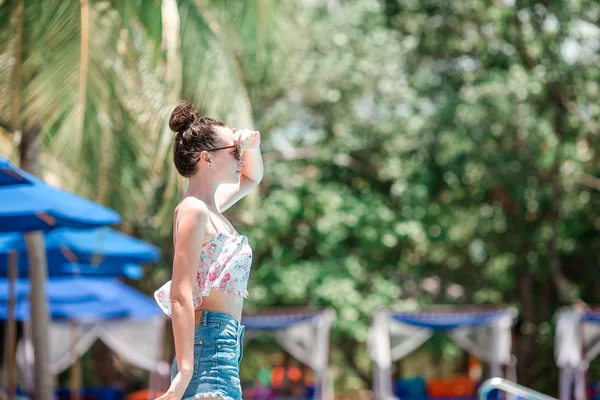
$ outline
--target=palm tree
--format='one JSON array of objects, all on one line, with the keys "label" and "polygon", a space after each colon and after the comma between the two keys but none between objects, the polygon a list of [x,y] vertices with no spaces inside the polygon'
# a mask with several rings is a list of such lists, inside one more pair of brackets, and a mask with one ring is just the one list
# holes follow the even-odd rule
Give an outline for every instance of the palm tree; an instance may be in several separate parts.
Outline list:
[{"label": "palm tree", "polygon": [[[0,0],[0,136],[8,136],[16,146],[22,167],[36,174],[40,173],[40,161],[59,185],[107,205],[120,212],[126,225],[170,227],[166,220],[178,198],[179,188],[174,170],[168,161],[171,135],[165,123],[174,104],[181,99],[187,99],[200,106],[202,112],[220,117],[237,127],[253,127],[253,117],[245,81],[247,71],[263,71],[270,62],[267,48],[279,36],[268,31],[278,27],[274,0],[243,1],[139,0],[122,1],[68,0],[48,0],[44,1]],[[39,295],[32,300],[34,335],[36,397],[43,400],[51,399],[51,385],[48,361],[47,328],[48,319],[44,296],[46,273],[42,235],[29,235],[29,249],[37,264],[31,279],[32,291]]]}]

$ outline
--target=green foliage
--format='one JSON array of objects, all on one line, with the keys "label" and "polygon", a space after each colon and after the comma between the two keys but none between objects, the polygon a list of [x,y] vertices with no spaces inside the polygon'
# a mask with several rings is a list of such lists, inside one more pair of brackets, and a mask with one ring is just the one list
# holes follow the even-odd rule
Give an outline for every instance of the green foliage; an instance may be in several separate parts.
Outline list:
[{"label": "green foliage", "polygon": [[293,7],[298,24],[295,43],[279,98],[262,109],[260,101],[254,106],[260,129],[268,133],[266,174],[261,202],[250,232],[257,259],[251,290],[250,306],[293,305],[333,306],[338,312],[334,350],[346,353],[347,371],[368,380],[369,371],[359,366],[371,312],[381,306],[413,307],[417,304],[516,304],[522,313],[514,347],[519,358],[521,382],[554,392],[551,321],[556,308],[577,298],[590,302],[597,301],[598,257],[597,217],[598,199],[590,183],[599,171],[593,155],[598,151],[598,88],[595,50],[600,36],[597,28],[584,21],[599,8],[592,2],[580,2],[578,7],[548,8],[540,3],[362,1],[342,3],[315,2]]},{"label": "green foliage", "polygon": [[[78,86],[80,26],[78,4],[71,2],[27,4],[23,80],[23,120],[43,123],[46,165],[79,191],[116,208],[125,218],[124,229],[163,247],[166,260],[139,285],[149,292],[167,279],[170,272],[172,210],[181,194],[169,157],[170,134],[165,126],[173,99],[186,98],[198,104],[204,112],[227,120],[233,126],[253,125],[262,132],[266,176],[258,191],[231,211],[232,219],[250,239],[255,256],[247,310],[276,306],[334,307],[338,317],[332,333],[332,370],[340,391],[369,386],[371,373],[364,343],[373,311],[383,306],[410,309],[429,304],[515,304],[521,313],[513,348],[519,360],[519,381],[548,393],[556,393],[556,369],[552,358],[553,316],[558,307],[578,299],[598,303],[600,170],[598,165],[600,100],[598,4],[585,0],[559,2],[511,1],[368,0],[354,1],[177,1],[181,27],[179,55],[163,43],[166,32],[162,1],[138,0],[130,2],[91,2],[92,35],[84,136],[72,131]],[[0,4],[0,55],[0,123],[10,122],[14,37],[10,28],[14,0]],[[457,359],[457,349],[436,337],[427,348],[439,360]],[[182,73],[171,76],[179,59]]]}]

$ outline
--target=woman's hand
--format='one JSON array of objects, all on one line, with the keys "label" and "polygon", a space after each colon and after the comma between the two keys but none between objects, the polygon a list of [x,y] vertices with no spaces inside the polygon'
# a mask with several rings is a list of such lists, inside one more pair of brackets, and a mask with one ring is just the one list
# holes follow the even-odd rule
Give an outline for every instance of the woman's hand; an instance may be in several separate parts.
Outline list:
[{"label": "woman's hand", "polygon": [[184,373],[179,371],[174,378],[168,390],[163,395],[155,400],[181,400],[191,380],[191,373]]},{"label": "woman's hand", "polygon": [[257,131],[247,130],[247,129],[236,131],[234,128],[233,131],[236,136],[236,142],[239,143],[243,151],[255,150],[259,149],[260,143],[260,133]]}]

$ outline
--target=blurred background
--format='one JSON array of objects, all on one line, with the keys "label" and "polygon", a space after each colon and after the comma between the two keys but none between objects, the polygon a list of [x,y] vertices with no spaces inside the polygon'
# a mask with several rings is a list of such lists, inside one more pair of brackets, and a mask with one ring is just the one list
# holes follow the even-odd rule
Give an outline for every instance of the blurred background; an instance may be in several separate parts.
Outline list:
[{"label": "blurred background", "polygon": [[[386,307],[410,312],[431,305],[514,306],[517,312],[511,347],[518,360],[517,377],[521,384],[558,397],[558,368],[554,357],[555,315],[562,306],[592,307],[600,301],[600,125],[600,4],[594,0],[531,1],[519,0],[79,0],[0,0],[0,155],[59,187],[114,209],[122,218],[117,230],[157,246],[163,253],[160,263],[145,267],[142,279],[123,278],[126,283],[149,295],[170,278],[172,254],[172,212],[185,186],[172,165],[169,113],[181,99],[195,103],[203,114],[225,120],[230,127],[260,130],[266,175],[258,189],[226,213],[238,230],[248,236],[255,255],[245,310],[249,313],[275,308],[332,308],[337,315],[331,330],[328,374],[339,398],[368,398],[373,382],[373,364],[367,350],[367,335],[375,311]],[[302,398],[309,395],[289,382],[310,382],[312,372],[268,337],[260,337],[245,346],[241,381],[267,386],[286,385],[278,395]],[[445,336],[436,334],[419,349],[391,366],[395,378],[419,377],[426,380],[468,375],[481,364]],[[83,387],[118,387],[127,394],[148,387],[148,372],[132,367],[98,340],[81,360]],[[599,361],[591,363],[586,377],[590,389],[600,377]],[[165,361],[174,355],[169,325],[164,338]],[[70,385],[66,371],[55,379],[57,388]]]}]

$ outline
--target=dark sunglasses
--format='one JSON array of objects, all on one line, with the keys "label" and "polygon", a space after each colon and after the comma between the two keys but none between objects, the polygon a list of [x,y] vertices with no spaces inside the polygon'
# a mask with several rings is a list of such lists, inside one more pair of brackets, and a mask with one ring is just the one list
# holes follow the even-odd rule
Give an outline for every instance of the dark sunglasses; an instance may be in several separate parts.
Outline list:
[{"label": "dark sunglasses", "polygon": [[238,161],[241,160],[243,151],[242,150],[240,144],[235,144],[235,145],[223,147],[212,149],[206,150],[209,151],[214,151],[226,149],[235,148],[236,149],[235,156]]}]

